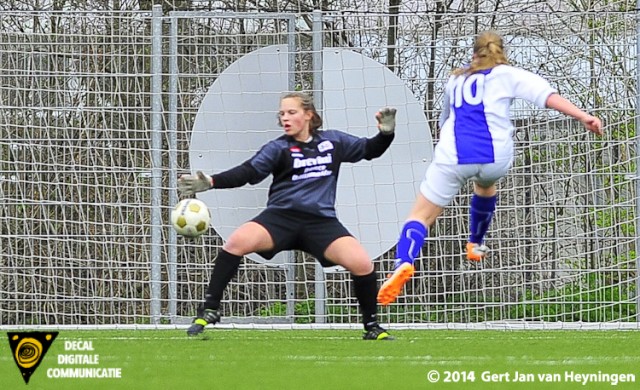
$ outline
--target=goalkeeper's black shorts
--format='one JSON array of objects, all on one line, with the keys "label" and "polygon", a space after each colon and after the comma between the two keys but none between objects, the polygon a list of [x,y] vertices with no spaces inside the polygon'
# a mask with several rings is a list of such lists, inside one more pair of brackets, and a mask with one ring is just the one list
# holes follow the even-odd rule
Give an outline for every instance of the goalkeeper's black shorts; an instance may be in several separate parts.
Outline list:
[{"label": "goalkeeper's black shorts", "polygon": [[274,242],[274,248],[269,251],[256,253],[269,260],[278,253],[285,250],[301,250],[310,254],[316,258],[324,268],[337,265],[324,258],[324,253],[328,246],[338,238],[351,235],[344,225],[335,217],[323,217],[303,212],[268,208],[251,220],[261,225],[268,231]]}]

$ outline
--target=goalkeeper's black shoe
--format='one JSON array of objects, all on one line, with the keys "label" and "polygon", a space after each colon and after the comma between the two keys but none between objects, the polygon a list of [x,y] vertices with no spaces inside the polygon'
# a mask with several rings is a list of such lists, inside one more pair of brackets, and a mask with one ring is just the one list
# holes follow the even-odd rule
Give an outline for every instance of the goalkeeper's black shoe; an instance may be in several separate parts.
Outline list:
[{"label": "goalkeeper's black shoe", "polygon": [[205,326],[209,324],[214,324],[220,321],[221,315],[218,310],[208,309],[204,309],[201,313],[199,309],[198,317],[195,318],[191,326],[188,328],[187,333],[190,336],[195,336],[203,333]]},{"label": "goalkeeper's black shoe", "polygon": [[376,324],[366,329],[363,335],[363,340],[395,340],[385,329],[383,329],[380,325]]}]

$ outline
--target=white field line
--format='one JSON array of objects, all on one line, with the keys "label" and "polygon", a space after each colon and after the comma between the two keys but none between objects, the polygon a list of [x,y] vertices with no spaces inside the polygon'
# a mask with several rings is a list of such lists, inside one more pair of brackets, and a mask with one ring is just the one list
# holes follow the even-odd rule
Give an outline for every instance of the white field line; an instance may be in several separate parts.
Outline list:
[{"label": "white field line", "polygon": [[486,363],[499,361],[504,359],[512,366],[565,366],[569,365],[582,366],[598,366],[605,362],[609,362],[614,361],[622,364],[635,363],[640,362],[640,356],[574,356],[561,359],[540,360],[525,356],[509,356],[501,357],[479,356],[433,356],[429,355],[421,356],[417,355],[413,356],[380,356],[368,355],[346,356],[306,355],[286,355],[285,359],[292,360],[305,361],[343,362],[350,361],[359,362],[398,361],[415,365],[465,365],[479,363]]},{"label": "white field line", "polygon": [[[509,322],[461,323],[447,323],[383,324],[391,330],[519,330],[630,330],[640,330],[640,322],[597,323],[575,322],[532,322],[515,321]],[[147,324],[107,325],[0,325],[0,331],[41,330],[173,330],[186,330],[188,323],[182,324],[159,325]],[[260,324],[224,322],[214,326],[219,329],[244,329],[267,330],[309,330],[316,329],[323,330],[344,329],[361,330],[362,325],[358,324]]]}]

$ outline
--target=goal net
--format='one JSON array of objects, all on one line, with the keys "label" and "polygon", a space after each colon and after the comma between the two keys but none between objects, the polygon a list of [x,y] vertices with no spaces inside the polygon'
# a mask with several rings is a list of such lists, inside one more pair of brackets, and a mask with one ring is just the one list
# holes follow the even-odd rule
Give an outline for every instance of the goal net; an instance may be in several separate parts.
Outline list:
[{"label": "goal net", "polygon": [[[487,237],[491,255],[479,264],[467,262],[462,252],[468,236],[469,187],[465,187],[435,224],[416,263],[417,272],[397,302],[381,310],[381,322],[425,325],[512,323],[630,324],[638,321],[637,193],[637,19],[632,4],[624,2],[595,2],[594,10],[580,12],[561,2],[512,2],[500,9],[430,8],[421,1],[402,6],[396,14],[374,2],[368,7],[347,7],[335,12],[318,13],[124,12],[0,12],[0,195],[0,325],[81,325],[178,324],[190,321],[204,295],[215,257],[224,242],[214,229],[196,241],[186,241],[170,229],[169,212],[177,201],[176,176],[191,171],[189,156],[194,121],[209,88],[227,68],[247,54],[274,44],[291,47],[290,88],[312,91],[320,71],[313,54],[325,48],[349,49],[381,64],[402,80],[422,107],[432,141],[437,142],[443,87],[451,69],[468,62],[475,33],[493,28],[503,35],[511,63],[547,77],[562,95],[603,119],[606,134],[601,138],[586,133],[578,121],[515,100],[512,110],[517,146],[513,169],[499,185],[498,207]],[[311,256],[294,251],[283,263],[271,264],[246,259],[225,294],[222,310],[226,321],[239,323],[360,324],[360,317],[347,272],[321,272]],[[414,191],[422,176],[405,177],[392,161],[382,161],[382,168],[394,173],[396,191]],[[373,258],[381,281],[393,265],[394,248]],[[375,227],[371,214],[363,212],[355,217]],[[386,199],[383,191],[372,194],[378,203]],[[209,174],[232,167],[212,166]],[[322,47],[314,46],[314,38],[321,37]],[[277,103],[272,107],[274,129]],[[249,186],[232,191],[255,191]],[[261,75],[261,69],[243,70]]]}]

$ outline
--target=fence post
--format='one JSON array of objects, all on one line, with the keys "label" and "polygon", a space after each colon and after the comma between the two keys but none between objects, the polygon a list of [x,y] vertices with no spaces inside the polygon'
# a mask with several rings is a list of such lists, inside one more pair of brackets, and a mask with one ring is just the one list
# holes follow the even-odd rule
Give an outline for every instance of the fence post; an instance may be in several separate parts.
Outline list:
[{"label": "fence post", "polygon": [[[170,22],[169,43],[169,69],[168,100],[167,125],[168,159],[168,175],[169,173],[168,184],[169,188],[168,199],[169,204],[172,208],[178,202],[177,187],[178,166],[177,159],[178,144],[177,141],[177,131],[178,99],[177,94],[178,74],[177,49],[178,45],[177,38],[178,32],[177,19],[172,17]],[[167,250],[168,314],[173,324],[177,316],[177,233],[171,228],[167,237],[168,246]]]},{"label": "fence post", "polygon": [[[635,183],[636,185],[636,210],[635,214],[636,236],[636,275],[635,279],[636,285],[636,322],[640,322],[640,241],[640,237],[637,232],[640,232],[640,217],[638,214],[638,210],[640,210],[640,187],[640,164],[636,163]],[[640,13],[636,12],[636,53],[640,53]],[[640,112],[640,94],[636,93],[636,106],[635,129],[640,128],[640,118],[638,115]],[[640,57],[636,55],[636,60],[635,64],[636,68],[636,85],[640,87]],[[640,142],[636,142],[636,156],[640,155]],[[636,0],[636,10],[640,9],[640,0]]]},{"label": "fence post", "polygon": [[162,219],[161,210],[162,200],[162,80],[162,5],[154,5],[152,12],[152,48],[151,71],[151,162],[152,169],[151,180],[151,237],[150,260],[150,309],[151,323],[156,324],[160,323],[161,309],[161,275]]},{"label": "fence post", "polygon": [[[323,107],[323,84],[322,73],[323,69],[322,65],[323,57],[323,38],[322,11],[313,10],[313,28],[312,39],[313,61],[313,88],[314,104],[318,111],[322,113]],[[316,323],[326,323],[326,311],[325,307],[326,299],[326,284],[324,271],[322,266],[318,263],[315,264],[315,309]]]}]

